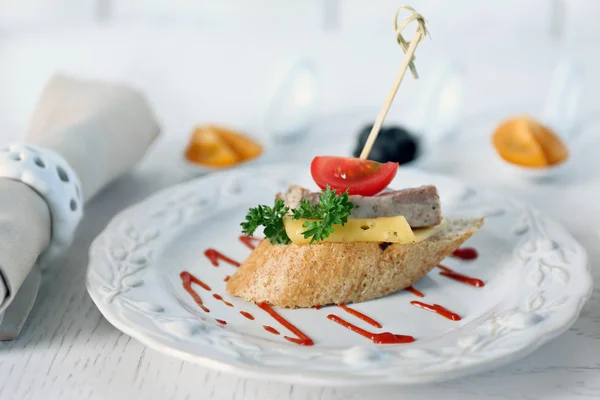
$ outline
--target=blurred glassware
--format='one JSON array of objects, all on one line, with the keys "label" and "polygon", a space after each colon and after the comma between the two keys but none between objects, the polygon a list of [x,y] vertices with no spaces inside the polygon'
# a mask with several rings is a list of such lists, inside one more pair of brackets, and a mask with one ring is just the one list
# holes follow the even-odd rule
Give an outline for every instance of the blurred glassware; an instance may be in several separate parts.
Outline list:
[{"label": "blurred glassware", "polygon": [[[412,109],[403,108],[400,115],[397,108],[391,108],[384,123],[384,127],[395,125],[404,127],[419,139],[420,153],[415,161],[411,162],[410,166],[419,166],[427,163],[430,157],[434,157],[439,148],[439,144],[457,134],[462,119],[465,89],[463,68],[456,61],[448,61],[422,74],[428,78],[423,80],[424,87],[420,96],[413,104]],[[310,133],[295,149],[295,156],[307,161],[318,155],[351,156],[360,132],[366,124],[372,124],[377,116],[378,109],[374,107],[365,107],[348,110],[321,118],[316,122]]]},{"label": "blurred glassware", "polygon": [[269,137],[269,142],[289,141],[307,133],[315,122],[320,93],[317,70],[312,60],[307,57],[301,57],[287,62],[273,81],[271,88],[268,92],[267,103],[264,113],[264,131]]},{"label": "blurred glassware", "polygon": [[258,121],[241,126],[224,124],[232,129],[245,135],[263,148],[263,152],[260,156],[226,167],[212,167],[192,162],[186,159],[180,145],[178,145],[179,163],[188,175],[200,175],[210,172],[251,164],[263,163],[287,159],[291,156],[293,143],[310,135],[313,126],[316,120],[320,94],[316,67],[308,57],[299,57],[284,62],[272,82],[271,86],[267,91],[266,102],[263,113],[259,114]]},{"label": "blurred glassware", "polygon": [[553,73],[542,116],[544,123],[553,129],[564,141],[568,141],[576,133],[580,117],[579,113],[581,106],[581,101],[583,94],[583,68],[580,62],[569,60],[558,64]]},{"label": "blurred glassware", "polygon": [[[439,173],[454,174],[485,182],[491,179],[519,179],[543,181],[560,175],[575,178],[574,174],[567,176],[566,171],[581,171],[589,163],[582,154],[582,143],[591,133],[580,112],[583,88],[582,65],[573,60],[559,64],[555,69],[543,107],[538,103],[524,104],[517,102],[467,116],[463,110],[465,89],[463,71],[458,64],[449,63],[434,74],[428,74],[429,85],[415,104],[414,110],[400,114],[392,109],[384,125],[401,125],[415,133],[423,132],[422,137],[425,147],[420,158],[401,167],[423,169]],[[541,169],[526,168],[510,164],[497,155],[491,141],[493,132],[502,121],[517,115],[529,115],[542,121],[555,131],[568,144],[570,159],[559,165]],[[319,154],[351,156],[358,133],[365,124],[373,122],[377,109],[364,107],[343,111],[318,120],[311,135],[295,152],[297,158],[307,162]]]},{"label": "blurred glassware", "polygon": [[461,117],[464,111],[464,72],[462,66],[453,60],[437,64],[429,74],[428,78],[424,80],[425,86],[413,109],[410,113],[410,118],[412,119],[414,132],[421,137],[421,141],[425,152],[432,148],[438,143],[451,135],[456,133],[461,121]]},{"label": "blurred glassware", "polygon": [[[562,163],[542,168],[523,167],[501,160],[502,164],[511,172],[522,178],[540,181],[544,181],[565,173],[570,163],[577,162],[577,156],[573,154],[574,142],[581,130],[581,115],[579,114],[583,92],[583,68],[577,61],[569,60],[558,64],[553,73],[544,107],[541,111],[531,115],[535,118],[539,116],[542,122],[552,130],[563,142],[569,150],[569,158]],[[510,114],[504,117],[509,118]]]},{"label": "blurred glassware", "polygon": [[557,166],[541,170],[531,169],[510,164],[499,157],[491,143],[492,135],[497,126],[511,116],[522,115],[540,116],[540,103],[515,103],[492,108],[480,113],[466,116],[460,128],[460,133],[445,145],[441,156],[434,159],[423,168],[429,171],[464,177],[472,182],[488,184],[492,180],[498,184],[517,185],[528,185],[532,183],[566,184],[598,178],[595,172],[600,170],[600,159],[595,155],[600,139],[597,134],[600,128],[599,110],[595,110],[579,116],[577,120],[577,129],[568,141],[569,160]]}]

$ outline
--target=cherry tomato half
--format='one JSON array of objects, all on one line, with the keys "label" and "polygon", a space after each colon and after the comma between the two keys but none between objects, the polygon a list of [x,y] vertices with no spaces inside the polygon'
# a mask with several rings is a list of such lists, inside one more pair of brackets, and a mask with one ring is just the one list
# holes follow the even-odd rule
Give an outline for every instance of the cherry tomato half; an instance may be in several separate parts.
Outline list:
[{"label": "cherry tomato half", "polygon": [[395,176],[398,169],[398,163],[388,162],[384,164],[369,160],[364,160],[356,158],[351,158],[328,156],[319,156],[314,158],[311,164],[311,173],[314,180],[320,188],[324,189],[328,185],[338,193],[342,193],[348,190],[350,194],[357,195],[372,196],[380,192],[386,188]]}]

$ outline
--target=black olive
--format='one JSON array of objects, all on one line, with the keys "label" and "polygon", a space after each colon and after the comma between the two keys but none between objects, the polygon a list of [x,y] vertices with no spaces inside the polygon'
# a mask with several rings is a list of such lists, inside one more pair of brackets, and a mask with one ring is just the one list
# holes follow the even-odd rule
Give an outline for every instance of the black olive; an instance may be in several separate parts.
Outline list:
[{"label": "black olive", "polygon": [[[370,153],[369,159],[379,162],[397,162],[401,164],[407,163],[415,159],[418,154],[418,139],[404,128],[397,126],[382,127]],[[367,125],[359,133],[356,147],[354,153],[355,158],[359,156],[366,142],[373,125]]]},{"label": "black olive", "polygon": [[365,144],[372,128],[372,125],[367,125],[361,130],[359,134],[358,139],[357,147],[364,147]]}]

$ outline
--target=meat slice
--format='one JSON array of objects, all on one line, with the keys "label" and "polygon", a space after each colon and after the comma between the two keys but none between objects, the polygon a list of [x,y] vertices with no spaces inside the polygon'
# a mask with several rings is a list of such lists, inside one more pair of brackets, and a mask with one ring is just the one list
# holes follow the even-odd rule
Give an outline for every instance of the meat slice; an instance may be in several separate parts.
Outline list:
[{"label": "meat slice", "polygon": [[[439,196],[436,187],[430,185],[413,188],[384,192],[376,196],[368,197],[357,195],[349,196],[350,201],[355,205],[350,218],[371,218],[404,216],[411,227],[416,228],[433,226],[439,224],[442,220]],[[299,186],[290,186],[286,193],[278,194],[277,198],[283,199],[289,208],[298,208],[302,199],[307,199],[312,204],[318,204],[320,192],[312,192]]]}]

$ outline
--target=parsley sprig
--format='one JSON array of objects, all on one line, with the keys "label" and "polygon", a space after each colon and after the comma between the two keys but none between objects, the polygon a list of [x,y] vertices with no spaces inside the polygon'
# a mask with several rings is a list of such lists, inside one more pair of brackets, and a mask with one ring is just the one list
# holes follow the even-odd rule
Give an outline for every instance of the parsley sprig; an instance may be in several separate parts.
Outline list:
[{"label": "parsley sprig", "polygon": [[[294,220],[307,219],[302,226],[307,229],[302,233],[305,238],[311,238],[310,243],[323,241],[333,233],[335,225],[344,225],[347,221],[354,206],[349,200],[348,192],[338,196],[328,185],[326,189],[319,197],[320,203],[312,206],[308,200],[302,200],[298,209],[291,209]],[[277,199],[272,207],[261,205],[250,209],[246,217],[246,221],[241,223],[243,234],[252,235],[259,226],[264,226],[264,235],[274,244],[287,244],[291,242],[285,230],[283,219],[290,211],[284,204],[283,200]]]},{"label": "parsley sprig", "polygon": [[272,244],[288,244],[290,240],[285,230],[283,221],[283,217],[289,212],[289,208],[284,205],[284,201],[280,199],[276,199],[273,207],[263,205],[259,205],[255,208],[250,209],[246,216],[246,221],[241,223],[243,233],[251,237],[259,226],[264,226],[264,235],[269,238]]},{"label": "parsley sprig", "polygon": [[309,220],[303,223],[303,227],[308,229],[302,233],[305,238],[311,238],[310,243],[322,241],[330,236],[334,230],[334,225],[339,225],[343,226],[347,221],[354,204],[349,201],[348,191],[339,196],[327,186],[327,189],[319,196],[320,204],[316,205],[312,205],[306,200],[302,200],[299,209],[293,211],[293,218],[297,220],[303,218]]}]

